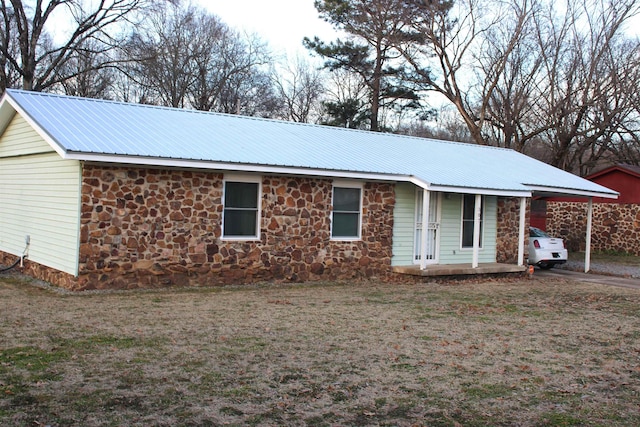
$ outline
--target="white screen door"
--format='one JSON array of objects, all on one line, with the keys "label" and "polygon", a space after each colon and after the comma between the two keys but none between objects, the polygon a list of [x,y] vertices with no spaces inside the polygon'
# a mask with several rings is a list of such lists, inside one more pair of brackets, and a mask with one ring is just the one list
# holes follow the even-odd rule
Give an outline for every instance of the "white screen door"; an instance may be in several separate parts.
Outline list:
[{"label": "white screen door", "polygon": [[[426,264],[434,264],[438,262],[438,249],[439,209],[439,193],[430,192],[429,211],[429,220],[427,234],[428,242],[427,240]],[[419,264],[421,259],[422,241],[423,215],[422,208],[424,191],[421,189],[416,190],[415,216],[416,220],[415,222],[414,253],[414,263]]]}]

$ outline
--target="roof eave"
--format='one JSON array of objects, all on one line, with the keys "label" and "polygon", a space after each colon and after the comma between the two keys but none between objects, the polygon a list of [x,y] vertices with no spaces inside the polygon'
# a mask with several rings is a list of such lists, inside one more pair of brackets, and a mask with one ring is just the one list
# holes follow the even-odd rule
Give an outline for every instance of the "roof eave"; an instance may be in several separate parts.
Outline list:
[{"label": "roof eave", "polygon": [[122,164],[146,166],[224,171],[273,174],[283,174],[305,176],[316,176],[351,179],[359,179],[394,182],[399,181],[408,181],[409,177],[401,175],[382,173],[337,170],[258,164],[249,164],[214,161],[136,156],[77,152],[67,152],[62,158],[73,160],[112,164]]},{"label": "roof eave", "polygon": [[531,197],[531,192],[527,190],[475,188],[431,184],[417,177],[409,175],[353,171],[307,168],[303,167],[281,166],[258,164],[247,164],[198,160],[150,157],[95,153],[75,152],[66,152],[62,157],[66,159],[111,164],[123,164],[158,167],[184,168],[210,170],[271,174],[275,174],[353,179],[395,182],[408,182],[429,191],[447,192],[465,194],[476,194],[511,197]]},{"label": "roof eave", "polygon": [[613,199],[618,199],[619,193],[614,191],[606,192],[583,190],[579,189],[563,188],[534,185],[526,185],[534,193],[541,193],[545,196],[570,197],[582,197],[586,198],[593,197],[599,197]]},{"label": "roof eave", "polygon": [[423,181],[413,176],[410,182],[428,191],[464,194],[475,194],[495,196],[506,197],[523,197],[527,198],[532,196],[532,192],[525,189],[504,189],[486,188],[466,187],[428,183]]}]

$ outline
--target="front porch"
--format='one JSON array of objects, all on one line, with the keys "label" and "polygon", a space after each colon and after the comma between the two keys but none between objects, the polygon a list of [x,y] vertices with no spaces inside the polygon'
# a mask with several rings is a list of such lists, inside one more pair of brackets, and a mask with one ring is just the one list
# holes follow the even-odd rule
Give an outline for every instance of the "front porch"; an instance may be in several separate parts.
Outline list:
[{"label": "front porch", "polygon": [[425,269],[421,269],[419,265],[399,266],[391,267],[394,273],[425,277],[430,276],[447,276],[470,275],[491,274],[514,273],[522,273],[528,270],[528,266],[521,265],[498,263],[483,263],[474,268],[471,263],[466,263],[462,264],[428,265]]}]

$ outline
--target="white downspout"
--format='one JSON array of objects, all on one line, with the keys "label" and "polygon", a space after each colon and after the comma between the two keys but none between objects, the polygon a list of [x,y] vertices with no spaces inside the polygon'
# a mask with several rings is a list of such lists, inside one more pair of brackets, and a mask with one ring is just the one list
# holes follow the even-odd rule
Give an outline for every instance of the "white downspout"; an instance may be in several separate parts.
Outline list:
[{"label": "white downspout", "polygon": [[588,203],[587,221],[586,234],[585,261],[585,273],[589,272],[590,270],[591,243],[592,222],[593,206],[593,198],[589,196]]},{"label": "white downspout", "polygon": [[526,208],[526,200],[525,196],[520,198],[519,227],[518,250],[518,265],[520,266],[524,265],[524,252],[525,230]]},{"label": "white downspout", "polygon": [[428,234],[430,202],[430,192],[423,188],[422,218],[421,240],[420,269],[425,271],[427,264],[427,256]]},{"label": "white downspout", "polygon": [[474,214],[474,223],[473,246],[473,253],[472,268],[477,268],[479,264],[479,255],[480,233],[480,221],[481,213],[482,197],[479,193],[475,195]]}]

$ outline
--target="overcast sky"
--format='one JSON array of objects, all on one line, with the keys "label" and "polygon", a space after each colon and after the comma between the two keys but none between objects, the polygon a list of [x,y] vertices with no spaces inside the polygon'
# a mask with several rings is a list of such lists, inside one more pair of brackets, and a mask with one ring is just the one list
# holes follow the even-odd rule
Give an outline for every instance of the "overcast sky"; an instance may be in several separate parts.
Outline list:
[{"label": "overcast sky", "polygon": [[314,6],[314,0],[198,0],[198,3],[211,12],[217,15],[228,25],[241,31],[256,33],[269,43],[272,49],[278,53],[286,53],[291,56],[295,56],[296,52],[301,52],[306,56],[306,50],[302,45],[302,39],[306,36],[311,38],[316,35],[326,41],[335,40],[336,34],[331,26],[318,17],[318,13]]}]

